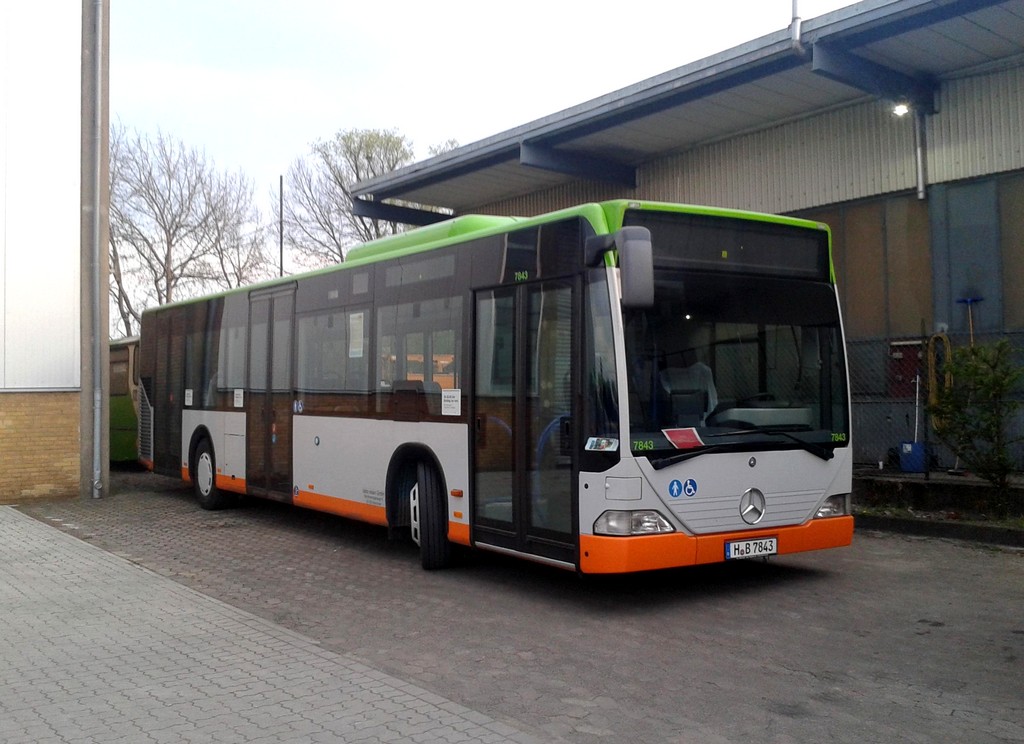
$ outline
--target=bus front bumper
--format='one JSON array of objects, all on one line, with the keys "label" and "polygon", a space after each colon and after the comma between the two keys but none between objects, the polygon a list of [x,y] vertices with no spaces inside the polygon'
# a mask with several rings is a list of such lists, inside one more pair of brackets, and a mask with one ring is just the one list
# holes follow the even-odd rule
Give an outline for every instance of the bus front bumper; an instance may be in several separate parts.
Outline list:
[{"label": "bus front bumper", "polygon": [[580,535],[580,572],[588,574],[607,574],[636,572],[722,562],[726,560],[726,542],[773,537],[777,538],[777,555],[781,555],[830,548],[850,546],[852,540],[855,519],[851,515],[810,520],[804,525],[694,536],[677,533],[628,537]]}]

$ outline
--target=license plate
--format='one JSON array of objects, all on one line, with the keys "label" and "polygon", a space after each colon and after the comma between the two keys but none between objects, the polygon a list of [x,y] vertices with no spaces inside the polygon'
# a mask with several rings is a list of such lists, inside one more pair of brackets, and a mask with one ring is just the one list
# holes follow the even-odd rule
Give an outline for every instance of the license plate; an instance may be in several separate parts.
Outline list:
[{"label": "license plate", "polygon": [[777,537],[768,537],[764,538],[725,542],[725,560],[752,558],[773,555],[777,554]]}]

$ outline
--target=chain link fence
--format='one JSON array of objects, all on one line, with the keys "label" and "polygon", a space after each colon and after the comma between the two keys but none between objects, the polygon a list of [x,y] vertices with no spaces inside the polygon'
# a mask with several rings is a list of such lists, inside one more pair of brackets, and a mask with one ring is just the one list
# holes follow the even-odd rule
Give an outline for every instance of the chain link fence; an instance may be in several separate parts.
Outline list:
[{"label": "chain link fence", "polygon": [[[847,343],[852,405],[852,428],[855,463],[858,467],[892,471],[917,472],[954,469],[959,466],[956,455],[938,441],[928,409],[931,386],[943,384],[942,364],[948,350],[941,339],[917,338],[887,338],[851,341]],[[974,334],[973,342],[978,345],[994,343],[1001,338],[1010,339],[1015,365],[1024,367],[1024,332],[1001,335]],[[1024,471],[1024,443],[1018,441],[1010,450],[1018,472]],[[1019,411],[1011,426],[1011,439],[1024,437],[1024,411]],[[950,348],[969,346],[972,342],[970,334],[949,334]],[[1024,389],[1017,389],[1016,397],[1024,400]]]}]

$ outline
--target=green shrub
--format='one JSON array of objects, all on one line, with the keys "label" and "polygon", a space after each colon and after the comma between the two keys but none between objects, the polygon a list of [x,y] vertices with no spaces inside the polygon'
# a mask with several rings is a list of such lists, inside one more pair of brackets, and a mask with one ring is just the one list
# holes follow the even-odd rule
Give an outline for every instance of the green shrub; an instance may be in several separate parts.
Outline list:
[{"label": "green shrub", "polygon": [[952,375],[952,385],[937,392],[936,401],[930,408],[937,437],[956,454],[969,470],[1001,489],[1007,489],[1009,476],[1015,471],[1009,447],[1023,438],[1010,436],[1010,426],[1022,402],[1015,396],[1024,377],[1024,369],[1015,365],[1012,358],[1013,350],[1008,340],[1003,339],[994,344],[956,348],[946,363],[946,370]]}]

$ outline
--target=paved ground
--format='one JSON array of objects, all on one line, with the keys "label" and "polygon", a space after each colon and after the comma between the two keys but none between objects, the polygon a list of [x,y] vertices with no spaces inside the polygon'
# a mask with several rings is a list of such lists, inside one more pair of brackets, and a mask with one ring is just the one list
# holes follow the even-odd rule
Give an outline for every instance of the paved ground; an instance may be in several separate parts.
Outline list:
[{"label": "paved ground", "polygon": [[503,735],[529,734],[542,741],[601,742],[991,742],[1024,741],[1024,552],[948,541],[859,532],[852,548],[750,563],[596,580],[481,553],[451,571],[423,573],[413,546],[386,542],[385,530],[261,501],[218,514],[199,510],[181,483],[144,474],[120,474],[108,499],[27,505],[22,512],[212,597],[315,640],[327,652],[501,723]]},{"label": "paved ground", "polygon": [[7,507],[0,507],[0,633],[0,742],[86,742],[267,742],[528,742],[534,739],[490,718],[343,655],[324,650],[312,640],[206,596],[56,530]]}]

